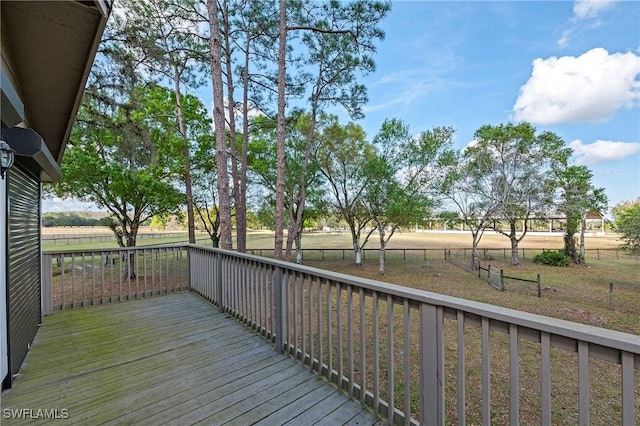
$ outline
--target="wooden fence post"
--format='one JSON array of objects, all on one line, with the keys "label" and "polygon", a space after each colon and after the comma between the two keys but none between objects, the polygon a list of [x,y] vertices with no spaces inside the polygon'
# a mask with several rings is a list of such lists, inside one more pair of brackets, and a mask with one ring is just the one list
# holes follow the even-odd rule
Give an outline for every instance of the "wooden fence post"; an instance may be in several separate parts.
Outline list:
[{"label": "wooden fence post", "polygon": [[609,310],[613,310],[613,283],[610,283],[609,286]]}]

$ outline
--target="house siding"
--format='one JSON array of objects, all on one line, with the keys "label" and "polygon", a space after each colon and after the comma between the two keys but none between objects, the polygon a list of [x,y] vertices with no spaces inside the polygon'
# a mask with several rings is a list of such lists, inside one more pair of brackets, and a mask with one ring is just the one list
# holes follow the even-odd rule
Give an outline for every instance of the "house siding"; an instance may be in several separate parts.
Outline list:
[{"label": "house siding", "polygon": [[[26,355],[38,329],[41,319],[41,268],[40,205],[41,185],[38,179],[19,167],[14,166],[8,175],[9,220],[8,229],[8,314],[10,374],[16,374]],[[11,376],[9,376],[7,385],[11,385]]]}]

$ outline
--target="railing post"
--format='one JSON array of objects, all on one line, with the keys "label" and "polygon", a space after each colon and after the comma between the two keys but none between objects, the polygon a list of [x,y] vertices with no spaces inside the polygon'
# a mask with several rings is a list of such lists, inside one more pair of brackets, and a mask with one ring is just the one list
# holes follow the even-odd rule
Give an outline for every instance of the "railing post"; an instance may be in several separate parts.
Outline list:
[{"label": "railing post", "polygon": [[277,353],[283,353],[285,341],[284,342],[285,331],[287,326],[288,306],[287,283],[287,274],[283,274],[282,268],[276,266],[275,273],[274,287],[275,293],[275,348]]},{"label": "railing post", "polygon": [[444,329],[444,319],[442,309],[422,302],[420,306],[420,419],[420,425],[444,425]]},{"label": "railing post", "polygon": [[[53,300],[52,277],[52,254],[43,254],[41,289],[41,317],[52,313],[53,309]],[[63,264],[61,268],[65,268]]]},{"label": "railing post", "polygon": [[[191,292],[192,291],[192,287],[191,285],[192,281],[191,276],[191,247],[187,245],[186,253],[187,269],[187,291]],[[143,259],[144,257],[144,251],[143,253]]]},{"label": "railing post", "polygon": [[222,274],[222,255],[219,251],[215,255],[215,266],[216,264],[215,273],[215,279],[216,297],[218,305],[218,311],[222,313],[225,311],[225,305],[223,293]]}]

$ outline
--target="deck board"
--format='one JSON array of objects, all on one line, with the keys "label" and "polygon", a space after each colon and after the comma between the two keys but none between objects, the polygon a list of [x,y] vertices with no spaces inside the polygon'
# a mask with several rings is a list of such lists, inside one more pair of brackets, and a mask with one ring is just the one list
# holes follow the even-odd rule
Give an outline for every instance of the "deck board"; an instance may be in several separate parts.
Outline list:
[{"label": "deck board", "polygon": [[2,409],[31,409],[35,415],[38,409],[64,409],[69,414],[67,419],[47,421],[40,419],[2,419],[2,424],[87,424],[94,425],[224,424],[242,425],[257,424],[354,424],[367,425],[382,424],[379,418],[292,359],[276,353],[271,346],[250,330],[213,307],[195,294],[185,293],[62,312],[46,317],[12,389],[2,392]]}]

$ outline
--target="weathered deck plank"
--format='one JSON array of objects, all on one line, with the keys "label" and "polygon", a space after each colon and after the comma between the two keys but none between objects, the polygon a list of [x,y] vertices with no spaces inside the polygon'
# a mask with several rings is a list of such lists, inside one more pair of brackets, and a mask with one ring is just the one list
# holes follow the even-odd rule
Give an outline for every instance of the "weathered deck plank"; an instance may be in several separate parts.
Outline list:
[{"label": "weathered deck plank", "polygon": [[[218,312],[209,304],[194,294],[180,294],[63,312],[46,318],[13,388],[2,394],[2,409],[32,410],[21,414],[38,415],[38,409],[58,410],[57,414],[67,413],[69,418],[54,420],[46,424],[196,424],[314,424],[377,424],[379,419],[322,379],[315,376],[292,359],[279,355],[262,339],[237,322]],[[43,424],[43,419],[16,419],[3,416],[2,424]]]}]

